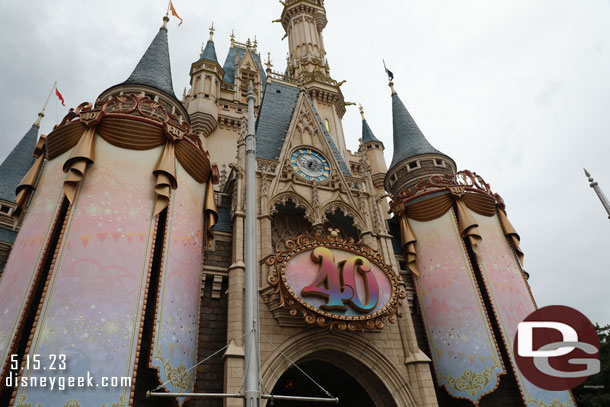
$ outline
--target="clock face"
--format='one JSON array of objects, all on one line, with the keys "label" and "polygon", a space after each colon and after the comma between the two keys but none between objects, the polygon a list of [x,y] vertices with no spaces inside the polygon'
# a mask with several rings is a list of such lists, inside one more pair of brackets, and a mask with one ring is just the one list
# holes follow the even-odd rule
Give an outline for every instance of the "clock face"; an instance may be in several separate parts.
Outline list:
[{"label": "clock face", "polygon": [[305,179],[318,182],[327,180],[330,175],[330,165],[326,159],[319,153],[310,149],[301,148],[293,152],[291,158],[291,164],[295,171]]}]

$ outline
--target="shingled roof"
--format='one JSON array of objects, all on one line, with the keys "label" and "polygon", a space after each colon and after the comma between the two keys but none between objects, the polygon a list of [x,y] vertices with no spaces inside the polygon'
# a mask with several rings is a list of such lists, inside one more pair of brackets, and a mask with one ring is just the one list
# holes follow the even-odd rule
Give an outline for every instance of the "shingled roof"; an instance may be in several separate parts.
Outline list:
[{"label": "shingled roof", "polygon": [[0,166],[0,199],[12,202],[16,201],[15,190],[35,162],[33,155],[38,137],[39,126],[33,125],[15,147]]},{"label": "shingled roof", "polygon": [[203,60],[207,60],[209,61],[218,63],[217,55],[215,49],[214,41],[210,40],[209,40],[206,45],[199,59],[199,61]]},{"label": "shingled roof", "polygon": [[[223,82],[234,84],[235,82],[235,59],[237,54],[240,61],[241,61],[246,53],[246,49],[237,47],[231,47],[223,65],[223,70],[225,73],[223,80]],[[266,82],[266,74],[262,66],[259,56],[254,52],[252,52],[253,58],[255,63],[260,67],[260,71],[262,78],[262,83],[265,84]]]},{"label": "shingled roof", "polygon": [[439,154],[446,155],[433,147],[427,140],[402,102],[397,93],[393,92],[392,97],[393,125],[393,141],[394,149],[392,162],[388,170],[389,170],[403,161],[416,155],[429,154]]},{"label": "shingled roof", "polygon": [[280,152],[295,109],[299,93],[299,88],[294,86],[273,81],[267,85],[264,94],[257,123],[256,135],[257,143],[257,156],[264,159],[275,160],[279,158]]},{"label": "shingled roof", "polygon": [[173,88],[168,42],[168,33],[166,27],[161,27],[155,37],[130,76],[123,84],[133,84],[150,86],[176,98]]},{"label": "shingled roof", "polygon": [[372,131],[366,120],[362,120],[362,143],[364,144],[370,142],[380,142],[375,136]]}]

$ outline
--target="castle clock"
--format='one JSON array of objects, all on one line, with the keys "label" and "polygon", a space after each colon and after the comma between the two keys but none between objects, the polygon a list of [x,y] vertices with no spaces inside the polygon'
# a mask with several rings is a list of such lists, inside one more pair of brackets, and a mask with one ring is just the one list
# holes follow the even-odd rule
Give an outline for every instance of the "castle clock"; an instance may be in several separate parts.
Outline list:
[{"label": "castle clock", "polygon": [[323,155],[311,149],[300,148],[294,151],[291,156],[291,164],[294,170],[301,176],[307,180],[320,182],[328,179],[330,175],[330,165]]}]

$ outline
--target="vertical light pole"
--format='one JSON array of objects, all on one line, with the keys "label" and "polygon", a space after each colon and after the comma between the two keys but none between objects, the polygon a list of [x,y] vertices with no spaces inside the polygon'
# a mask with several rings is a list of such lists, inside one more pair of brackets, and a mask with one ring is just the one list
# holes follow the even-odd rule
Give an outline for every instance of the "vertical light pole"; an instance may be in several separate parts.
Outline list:
[{"label": "vertical light pole", "polygon": [[257,231],[256,224],[257,220],[256,189],[256,143],[254,113],[254,105],[256,98],[252,82],[250,82],[247,98],[248,108],[248,126],[246,140],[246,231],[245,242],[246,270],[245,287],[245,330],[248,334],[245,339],[245,407],[260,407],[261,399],[259,377],[259,356],[258,305],[258,273],[257,250]]},{"label": "vertical light pole", "polygon": [[588,178],[588,180],[590,183],[590,187],[593,188],[600,200],[610,218],[610,203],[599,186],[597,182],[595,182],[590,173],[585,169],[584,170],[585,174]]}]

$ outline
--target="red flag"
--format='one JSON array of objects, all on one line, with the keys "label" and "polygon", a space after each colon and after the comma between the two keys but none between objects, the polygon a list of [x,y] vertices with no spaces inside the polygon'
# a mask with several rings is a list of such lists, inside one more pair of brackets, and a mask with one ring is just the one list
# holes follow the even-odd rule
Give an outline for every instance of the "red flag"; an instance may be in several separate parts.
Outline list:
[{"label": "red flag", "polygon": [[183,21],[182,19],[177,13],[174,7],[172,2],[170,0],[170,8],[173,16],[174,16],[180,20],[180,23],[177,25],[179,26],[181,25]]},{"label": "red flag", "polygon": [[62,106],[65,106],[65,102],[63,97],[60,92],[59,92],[57,88],[55,88],[55,91],[56,95],[62,103]]}]

